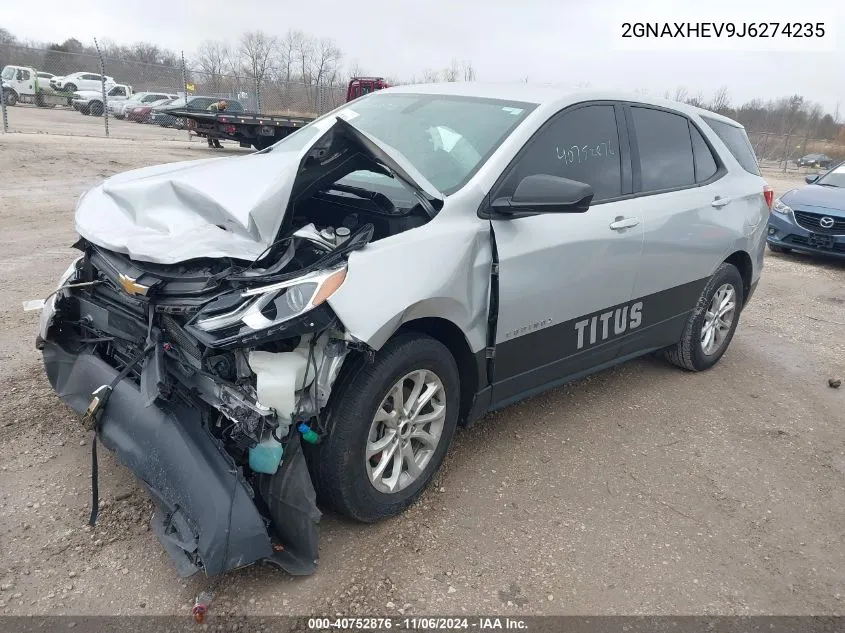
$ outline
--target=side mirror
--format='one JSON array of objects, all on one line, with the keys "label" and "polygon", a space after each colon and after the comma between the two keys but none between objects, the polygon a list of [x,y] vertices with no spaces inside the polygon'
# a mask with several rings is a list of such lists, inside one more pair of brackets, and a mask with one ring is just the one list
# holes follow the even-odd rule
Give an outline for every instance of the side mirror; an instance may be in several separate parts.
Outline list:
[{"label": "side mirror", "polygon": [[816,182],[819,178],[819,174],[813,174],[805,176],[805,180],[808,184],[812,184]]},{"label": "side mirror", "polygon": [[496,213],[504,216],[517,217],[527,214],[546,213],[582,213],[587,211],[594,194],[592,187],[585,183],[547,174],[528,175],[519,182],[512,197],[498,198],[492,202],[491,207]]}]

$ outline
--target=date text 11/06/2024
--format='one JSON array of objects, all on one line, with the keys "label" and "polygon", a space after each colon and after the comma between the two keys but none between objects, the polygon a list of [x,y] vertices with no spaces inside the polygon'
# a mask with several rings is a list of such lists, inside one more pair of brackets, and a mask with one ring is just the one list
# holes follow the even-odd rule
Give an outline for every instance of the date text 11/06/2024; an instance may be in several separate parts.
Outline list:
[{"label": "date text 11/06/2024", "polygon": [[384,617],[357,617],[351,618],[337,617],[335,618],[309,618],[307,624],[308,630],[391,630],[389,629],[420,631],[451,630],[528,630],[527,624],[523,619],[504,617],[402,617],[398,618]]}]

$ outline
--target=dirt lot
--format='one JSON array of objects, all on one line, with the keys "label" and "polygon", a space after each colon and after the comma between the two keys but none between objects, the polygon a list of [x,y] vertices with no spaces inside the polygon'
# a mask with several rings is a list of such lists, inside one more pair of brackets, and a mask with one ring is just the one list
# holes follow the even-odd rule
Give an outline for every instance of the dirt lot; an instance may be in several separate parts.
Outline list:
[{"label": "dirt lot", "polygon": [[[79,193],[105,176],[137,166],[209,155],[201,142],[114,139],[0,134],[0,320],[0,378],[5,394],[0,409],[0,614],[188,613],[195,594],[210,586],[217,592],[212,613],[265,614],[351,613],[742,614],[845,614],[845,388],[830,389],[827,378],[845,376],[845,264],[800,256],[768,256],[762,282],[724,359],[713,371],[690,375],[654,359],[639,360],[491,414],[469,431],[459,432],[443,470],[424,498],[401,517],[370,527],[323,517],[320,570],[299,580],[268,569],[249,568],[214,579],[180,579],[149,529],[151,506],[126,470],[105,450],[100,457],[101,512],[98,527],[87,529],[91,438],[47,386],[33,342],[38,313],[22,311],[21,301],[47,295],[72,256],[74,199]],[[69,130],[58,112],[40,113],[42,129]],[[798,183],[769,177],[778,193]]]},{"label": "dirt lot", "polygon": [[[70,108],[60,107],[41,109],[26,105],[6,107],[9,130],[11,132],[101,137],[105,138],[105,126],[103,117],[86,116]],[[108,118],[109,136],[115,138],[157,140],[188,140],[188,132],[164,127]],[[206,142],[194,136],[193,141],[196,144]]]}]

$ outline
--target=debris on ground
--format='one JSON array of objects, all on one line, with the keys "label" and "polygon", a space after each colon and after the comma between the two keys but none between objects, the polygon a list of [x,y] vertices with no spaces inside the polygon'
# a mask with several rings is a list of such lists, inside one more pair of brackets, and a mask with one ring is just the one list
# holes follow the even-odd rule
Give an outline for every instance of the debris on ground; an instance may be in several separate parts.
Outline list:
[{"label": "debris on ground", "polygon": [[828,385],[832,388],[839,388],[841,385],[841,379],[837,379],[831,378],[828,381]]},{"label": "debris on ground", "polygon": [[213,598],[213,593],[209,591],[202,591],[197,597],[194,605],[192,609],[192,616],[196,622],[202,624],[209,607]]}]

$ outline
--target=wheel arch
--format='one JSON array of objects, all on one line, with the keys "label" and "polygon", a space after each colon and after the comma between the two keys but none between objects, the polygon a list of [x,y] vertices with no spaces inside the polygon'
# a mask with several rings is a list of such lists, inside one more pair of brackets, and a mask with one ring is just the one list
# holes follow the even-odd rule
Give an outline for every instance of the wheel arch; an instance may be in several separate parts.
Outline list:
[{"label": "wheel arch", "polygon": [[744,251],[740,250],[733,253],[725,259],[723,263],[729,263],[736,267],[740,273],[743,281],[743,307],[749,296],[752,281],[753,265],[750,255]]},{"label": "wheel arch", "polygon": [[459,424],[465,424],[473,404],[474,398],[479,390],[480,372],[485,369],[483,352],[480,361],[478,355],[473,353],[466,337],[460,328],[451,321],[440,317],[423,317],[404,322],[396,331],[391,338],[403,333],[414,332],[427,335],[437,340],[447,347],[458,365],[460,384],[460,405]]}]

